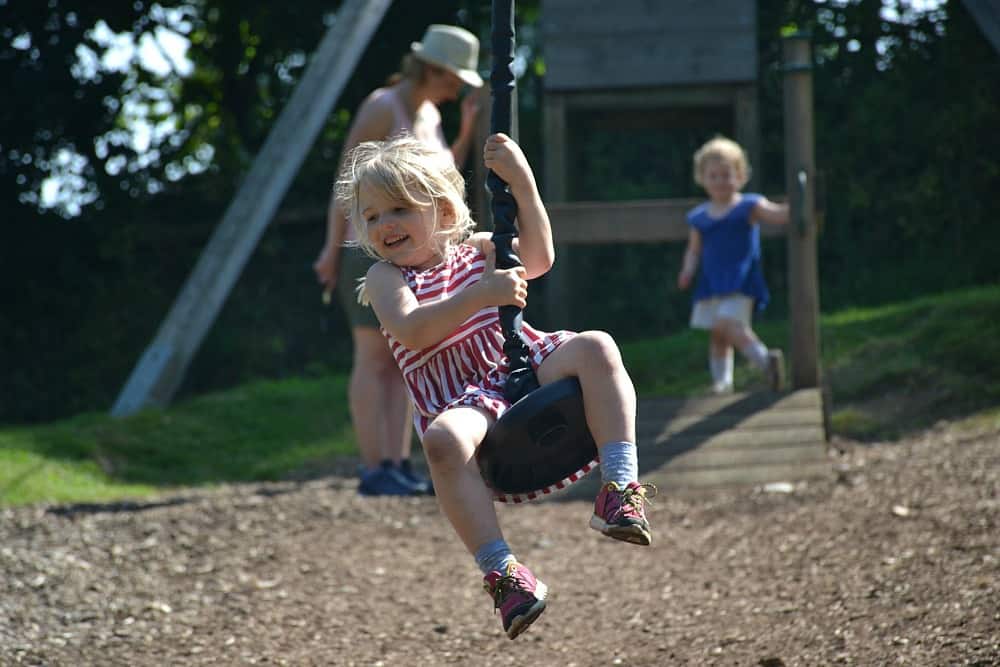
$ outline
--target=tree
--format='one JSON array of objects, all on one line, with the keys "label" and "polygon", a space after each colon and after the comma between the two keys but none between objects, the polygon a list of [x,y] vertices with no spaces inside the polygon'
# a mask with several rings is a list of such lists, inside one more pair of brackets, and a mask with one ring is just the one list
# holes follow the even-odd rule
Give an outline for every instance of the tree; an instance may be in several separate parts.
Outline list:
[{"label": "tree", "polygon": [[[0,419],[32,420],[108,405],[148,340],[294,86],[340,3],[309,1],[280,6],[262,1],[201,0],[127,3],[71,0],[12,3],[0,0],[0,73],[18,94],[18,102],[0,108],[0,195],[4,204],[4,232],[0,273],[3,307],[0,311]],[[296,189],[325,200],[344,128],[362,95],[395,68],[400,56],[425,27],[412,21],[412,6],[396,3],[315,150]],[[425,2],[422,8],[428,21],[455,22],[462,2]],[[230,374],[215,381],[233,381],[262,371],[250,364],[218,364]],[[183,46],[190,42],[184,59],[169,47]],[[279,350],[289,348],[268,340],[261,344]]]}]

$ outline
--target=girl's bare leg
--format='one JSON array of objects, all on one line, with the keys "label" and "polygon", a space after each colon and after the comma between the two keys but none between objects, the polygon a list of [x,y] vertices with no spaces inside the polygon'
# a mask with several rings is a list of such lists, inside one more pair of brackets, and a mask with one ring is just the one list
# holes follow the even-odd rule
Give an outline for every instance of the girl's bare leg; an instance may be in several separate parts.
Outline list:
[{"label": "girl's bare leg", "polygon": [[725,319],[722,326],[717,325],[710,330],[709,361],[709,369],[713,384],[713,391],[717,393],[727,393],[733,389],[733,348],[730,342]]},{"label": "girl's bare leg", "polygon": [[539,381],[544,385],[572,375],[577,376],[581,385],[588,426],[597,445],[600,456],[602,487],[596,499],[590,526],[611,538],[641,545],[650,545],[651,531],[644,513],[644,505],[650,486],[637,484],[638,467],[635,430],[636,398],[634,387],[622,361],[617,345],[607,333],[588,330],[564,343],[547,357],[538,370]]},{"label": "girl's bare leg", "polygon": [[712,332],[713,345],[715,343],[717,331],[719,339],[739,350],[744,350],[748,344],[761,344],[761,342],[752,329],[738,320],[726,319],[721,319],[717,323]]},{"label": "girl's bare leg", "polygon": [[387,375],[385,379],[385,392],[386,402],[383,417],[385,421],[383,450],[385,454],[384,458],[388,458],[398,464],[401,460],[410,458],[413,429],[413,418],[412,405],[406,387],[405,381],[396,364],[392,358],[392,373]]},{"label": "girl's bare leg", "polygon": [[717,358],[725,357],[728,353],[729,348],[733,346],[731,339],[730,328],[728,325],[731,321],[722,319],[721,323],[712,328],[710,332],[710,356]]},{"label": "girl's bare leg", "polygon": [[352,421],[363,464],[368,468],[374,468],[384,459],[399,455],[400,435],[389,436],[390,427],[400,429],[400,417],[392,412],[391,388],[396,379],[402,384],[402,379],[384,337],[373,327],[357,327],[352,330],[354,342],[354,358],[349,384],[349,404]]},{"label": "girl's bare leg", "polygon": [[598,331],[587,331],[574,336],[550,354],[539,367],[537,373],[540,383],[544,385],[569,376],[577,376],[581,384],[588,426],[598,446],[612,442],[636,443],[635,430],[636,402],[635,389],[622,361],[617,345],[608,334]]},{"label": "girl's bare leg", "polygon": [[439,505],[467,549],[473,555],[482,545],[502,537],[491,491],[482,479],[475,456],[476,448],[483,439],[490,424],[490,418],[480,409],[472,407],[459,407],[444,412],[435,419],[425,433],[422,441]]}]

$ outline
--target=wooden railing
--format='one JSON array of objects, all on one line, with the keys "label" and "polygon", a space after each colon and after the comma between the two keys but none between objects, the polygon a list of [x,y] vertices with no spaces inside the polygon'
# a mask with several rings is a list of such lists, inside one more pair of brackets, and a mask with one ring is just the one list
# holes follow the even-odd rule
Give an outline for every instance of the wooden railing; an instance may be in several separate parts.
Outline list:
[{"label": "wooden railing", "polygon": [[[705,200],[696,198],[682,198],[603,202],[554,203],[546,205],[556,243],[566,244],[647,243],[686,240],[688,236],[687,211]],[[282,209],[275,218],[276,224],[309,224],[321,228],[325,221],[326,209],[318,206]],[[763,237],[780,237],[785,235],[787,226],[760,224]],[[767,196],[773,201],[784,201],[784,196]]]},{"label": "wooden railing", "polygon": [[[582,202],[547,204],[554,240],[558,244],[645,243],[649,242],[684,241],[688,236],[687,211],[705,200],[690,198],[603,202]],[[766,237],[784,236],[787,226],[761,224],[761,232]],[[774,201],[783,201],[783,197],[768,197]]]}]

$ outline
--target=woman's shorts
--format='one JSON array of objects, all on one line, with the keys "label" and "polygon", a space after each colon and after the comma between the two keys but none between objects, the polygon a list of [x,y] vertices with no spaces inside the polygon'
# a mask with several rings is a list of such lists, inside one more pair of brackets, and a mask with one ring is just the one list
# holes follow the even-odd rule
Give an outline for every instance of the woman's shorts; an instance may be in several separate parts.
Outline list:
[{"label": "woman's shorts", "polygon": [[336,292],[349,323],[352,329],[365,327],[378,329],[380,324],[374,312],[370,306],[361,305],[358,301],[357,294],[358,280],[366,276],[368,270],[376,260],[367,255],[359,247],[342,247]]},{"label": "woman's shorts", "polygon": [[699,300],[694,304],[689,325],[693,328],[711,330],[718,320],[723,319],[735,320],[750,327],[754,302],[751,297],[738,293],[727,294],[727,295]]}]

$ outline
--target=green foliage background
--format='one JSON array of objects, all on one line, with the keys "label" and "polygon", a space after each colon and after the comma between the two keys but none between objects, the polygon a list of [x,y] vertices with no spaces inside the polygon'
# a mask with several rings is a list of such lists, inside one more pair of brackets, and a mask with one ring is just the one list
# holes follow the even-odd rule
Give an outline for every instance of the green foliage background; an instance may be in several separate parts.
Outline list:
[{"label": "green foliage background", "polygon": [[[816,63],[813,74],[816,165],[822,178],[818,204],[822,211],[819,257],[822,309],[876,304],[1000,280],[1000,265],[994,257],[1000,234],[989,213],[1000,205],[1000,193],[994,185],[1000,175],[1000,86],[1000,58],[960,2],[952,2],[907,24],[886,21],[880,17],[883,2],[830,2],[758,1],[759,98],[762,142],[761,164],[755,165],[756,188],[765,193],[785,192],[780,31],[787,25],[811,33]],[[620,117],[618,126],[597,114],[570,119],[570,135],[587,138],[573,147],[570,200],[607,200],[701,196],[690,176],[690,159],[697,145],[719,132],[732,133],[730,116],[705,109],[698,119],[672,118],[673,130],[654,127],[639,112]],[[571,326],[608,328],[625,339],[671,332],[687,324],[690,298],[673,288],[682,255],[679,244],[574,247],[559,259],[572,265],[574,291],[572,311],[580,317]],[[787,317],[785,241],[764,240],[764,264],[773,302],[760,317],[765,321]]]},{"label": "green foliage background", "polygon": [[[156,26],[150,4],[65,0],[58,3],[0,3],[0,74],[18,100],[0,107],[0,422],[30,422],[108,408],[161,321],[303,70],[287,64],[312,51],[325,30],[324,20],[340,3],[309,1],[280,6],[261,0],[160,1],[159,7],[191,7],[193,76],[168,81],[183,115],[184,142],[163,146],[159,157],[143,168],[111,175],[92,138],[123,125],[114,101],[128,74],[108,72],[84,85],[70,75],[78,43],[93,43],[86,33],[98,18],[137,35]],[[817,166],[824,173],[824,225],[820,241],[821,303],[824,310],[882,303],[969,285],[998,282],[997,176],[1000,171],[1000,59],[959,1],[907,24],[882,20],[879,2],[820,3],[809,0],[761,0],[758,4],[762,160],[755,166],[763,192],[783,192],[780,29],[788,24],[812,30],[817,61],[814,74]],[[322,212],[349,115],[366,93],[396,69],[400,55],[430,22],[459,23],[485,37],[489,15],[487,2],[432,0],[420,3],[422,20],[415,21],[411,2],[394,3],[282,206],[283,217],[306,216],[304,223],[272,225],[192,365],[182,392],[188,395],[257,378],[326,373],[349,366],[349,336],[338,308],[321,308],[310,266],[323,238]],[[677,244],[592,248],[565,255],[577,286],[570,327],[608,329],[623,341],[679,331],[686,324],[689,298],[672,287],[682,249]],[[576,119],[588,137],[573,157],[579,176],[573,198],[605,200],[696,195],[687,163],[696,144],[725,127],[707,111],[686,129],[660,130],[651,121],[638,142],[597,117]],[[518,2],[519,41],[534,50],[519,85],[521,140],[540,175],[544,158],[541,115],[545,50],[537,29],[540,2]],[[69,220],[23,197],[43,179],[46,160],[67,145],[90,159],[86,174],[98,199]],[[765,268],[775,301],[762,322],[785,316],[784,251],[780,240],[765,243]],[[211,169],[175,182],[163,177],[171,161],[182,161],[206,142],[215,148]],[[32,49],[12,48],[14,38],[31,33]],[[457,109],[446,109],[446,130],[454,129]],[[147,73],[137,72],[138,84],[161,85]],[[155,179],[164,189],[151,194],[146,186]]]}]

